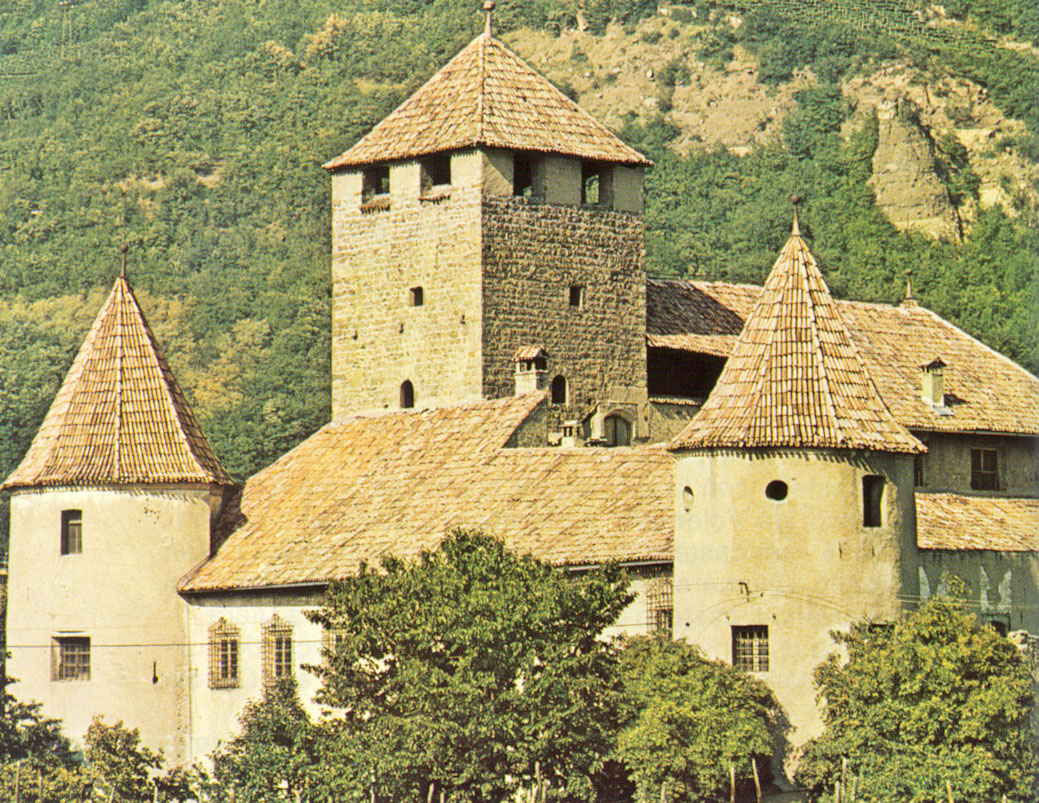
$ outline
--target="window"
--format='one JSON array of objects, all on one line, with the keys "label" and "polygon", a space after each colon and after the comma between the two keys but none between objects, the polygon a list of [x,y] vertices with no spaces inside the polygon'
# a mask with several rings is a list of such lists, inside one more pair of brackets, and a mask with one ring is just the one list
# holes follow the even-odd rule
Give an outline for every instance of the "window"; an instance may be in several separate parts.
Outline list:
[{"label": "window", "polygon": [[598,205],[601,203],[602,177],[602,165],[594,162],[582,162],[582,171],[581,205]]},{"label": "window", "polygon": [[239,665],[240,633],[239,628],[231,624],[226,619],[222,618],[209,628],[209,687],[213,689],[235,688],[239,686]]},{"label": "window", "polygon": [[390,191],[390,171],[388,165],[370,165],[363,170],[362,187],[362,203],[368,204],[377,196],[388,195]]},{"label": "window", "polygon": [[656,633],[671,638],[673,628],[673,577],[660,577],[651,581],[648,585],[646,595],[648,628],[651,633]]},{"label": "window", "polygon": [[769,672],[769,647],[768,626],[732,626],[732,663],[734,667],[747,671],[760,672]]},{"label": "window", "polygon": [[1003,614],[983,614],[982,619],[983,623],[993,628],[1002,636],[1007,636],[1010,629],[1010,619],[1009,615]]},{"label": "window", "polygon": [[61,681],[89,680],[91,671],[90,652],[90,637],[56,637],[53,641],[52,664],[52,680]]},{"label": "window", "polygon": [[415,395],[414,388],[410,380],[405,380],[400,387],[400,407],[403,409],[409,409],[414,407],[415,403]]},{"label": "window", "polygon": [[63,510],[61,516],[60,555],[78,554],[82,553],[82,510]]},{"label": "window", "polygon": [[451,174],[451,154],[440,154],[421,160],[421,190],[424,195],[434,187],[443,187],[452,183]]},{"label": "window", "polygon": [[863,527],[880,527],[882,523],[882,509],[885,481],[882,476],[871,475],[862,477],[863,497]]},{"label": "window", "polygon": [[264,682],[268,684],[286,678],[291,678],[293,674],[292,643],[292,625],[282,620],[279,616],[275,615],[269,624],[265,625],[263,635],[263,652]]},{"label": "window", "polygon": [[920,454],[914,455],[914,487],[921,487],[925,485],[924,460],[924,455]]},{"label": "window", "polygon": [[424,305],[424,292],[423,287],[419,286],[410,288],[409,293],[409,305],[413,307],[419,307]]},{"label": "window", "polygon": [[513,154],[513,195],[519,197],[529,197],[532,195],[533,183],[533,167],[531,154],[518,152]]},{"label": "window", "polygon": [[630,446],[631,442],[631,425],[629,421],[622,416],[614,414],[607,416],[604,420],[604,436],[608,446]]},{"label": "window", "polygon": [[971,449],[971,488],[975,490],[999,490],[998,469],[998,450],[984,449]]},{"label": "window", "polygon": [[571,285],[569,289],[569,307],[579,309],[584,307],[585,299],[585,289],[583,285]]},{"label": "window", "polygon": [[551,386],[551,404],[564,405],[568,403],[568,390],[567,381],[565,377],[561,375],[557,375],[552,381]]}]

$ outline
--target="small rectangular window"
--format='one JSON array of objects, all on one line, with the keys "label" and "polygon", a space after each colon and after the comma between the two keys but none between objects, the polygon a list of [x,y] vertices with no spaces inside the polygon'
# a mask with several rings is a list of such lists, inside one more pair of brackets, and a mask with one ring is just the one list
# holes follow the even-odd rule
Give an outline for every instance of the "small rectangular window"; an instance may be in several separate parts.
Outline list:
[{"label": "small rectangular window", "polygon": [[998,465],[998,451],[989,449],[971,449],[971,488],[975,490],[999,490]]},{"label": "small rectangular window", "polygon": [[209,629],[209,687],[215,689],[237,688],[239,684],[239,671],[240,629],[222,618]]},{"label": "small rectangular window", "polygon": [[769,672],[769,643],[768,626],[735,626],[731,627],[732,639],[732,663],[734,667],[747,671],[762,672]]},{"label": "small rectangular window", "polygon": [[434,187],[440,187],[452,184],[451,169],[451,154],[439,154],[422,160],[421,165],[422,172],[421,177],[421,188],[424,195]]},{"label": "small rectangular window", "polygon": [[914,456],[914,487],[921,487],[925,485],[924,459],[924,455],[918,454]]},{"label": "small rectangular window", "polygon": [[532,158],[529,154],[518,152],[513,155],[513,195],[519,197],[531,197],[533,188],[533,171]]},{"label": "small rectangular window", "polygon": [[419,286],[410,288],[409,293],[409,305],[413,307],[419,307],[424,305],[424,292],[423,287]]},{"label": "small rectangular window", "polygon": [[63,510],[61,516],[60,555],[78,554],[82,552],[82,510]]},{"label": "small rectangular window", "polygon": [[362,203],[368,203],[378,196],[390,194],[390,170],[388,165],[371,165],[363,169],[362,198]]},{"label": "small rectangular window", "polygon": [[571,285],[569,289],[569,307],[578,309],[583,308],[585,303],[585,287],[582,285]]},{"label": "small rectangular window", "polygon": [[52,680],[61,681],[89,680],[91,673],[90,648],[90,637],[57,637],[53,639]]},{"label": "small rectangular window", "polygon": [[601,201],[602,165],[594,162],[582,162],[582,180],[581,205],[599,205]]},{"label": "small rectangular window", "polygon": [[882,512],[885,481],[883,476],[870,475],[862,477],[863,495],[863,527],[882,527]]}]

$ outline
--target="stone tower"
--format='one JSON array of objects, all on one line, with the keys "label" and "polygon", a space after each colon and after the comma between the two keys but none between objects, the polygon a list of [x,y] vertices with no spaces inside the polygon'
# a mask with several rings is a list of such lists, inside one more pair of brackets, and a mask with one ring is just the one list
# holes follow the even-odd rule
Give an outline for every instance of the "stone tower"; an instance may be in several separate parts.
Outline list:
[{"label": "stone tower", "polygon": [[512,394],[516,352],[526,347],[543,347],[557,420],[583,413],[596,400],[643,401],[646,393],[643,173],[647,160],[590,117],[488,32],[478,37],[351,149],[324,166],[333,174],[333,417],[339,418],[352,412],[430,406]]},{"label": "stone tower", "polygon": [[791,737],[797,744],[816,734],[819,722],[812,685],[812,669],[836,648],[827,633],[864,617],[889,622],[899,613],[903,593],[915,593],[912,564],[916,549],[913,457],[926,448],[894,419],[874,385],[795,221],[793,233],[782,251],[708,401],[670,446],[676,458],[676,494],[674,635],[701,645],[713,656],[760,674],[779,696],[796,730]]},{"label": "stone tower", "polygon": [[177,581],[210,553],[210,525],[230,480],[206,441],[124,276],[120,276],[91,328],[25,458],[2,487],[12,492],[7,633],[14,696],[40,701],[46,714],[63,720],[65,732],[73,739],[80,739],[96,714],[140,728],[145,745],[162,749],[173,764],[187,758],[189,718],[187,605],[177,593]]}]

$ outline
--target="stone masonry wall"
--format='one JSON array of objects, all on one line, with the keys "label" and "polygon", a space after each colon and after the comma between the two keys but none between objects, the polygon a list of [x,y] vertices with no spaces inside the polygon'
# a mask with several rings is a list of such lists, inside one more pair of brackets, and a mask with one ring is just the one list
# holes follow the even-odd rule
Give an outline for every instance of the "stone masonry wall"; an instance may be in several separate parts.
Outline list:
[{"label": "stone masonry wall", "polygon": [[[478,399],[481,393],[480,360],[481,341],[480,300],[480,174],[479,153],[456,154],[452,162],[452,185],[449,196],[435,200],[420,199],[420,172],[416,161],[392,166],[390,208],[363,212],[361,205],[360,171],[333,176],[333,417],[400,406],[400,386],[406,379],[413,383],[417,408]],[[423,287],[423,306],[409,304],[409,288]]]},{"label": "stone masonry wall", "polygon": [[[537,343],[548,349],[548,376],[564,375],[569,383],[571,404],[552,408],[554,423],[586,413],[594,402],[629,390],[646,395],[644,225],[640,215],[608,210],[532,202],[524,198],[486,197],[483,202],[483,394],[490,398],[512,395],[514,385],[512,355],[518,347]],[[570,306],[570,286],[584,286],[584,302],[580,308]]]},{"label": "stone masonry wall", "polygon": [[[1014,437],[943,433],[915,433],[927,444],[929,451],[924,457],[923,489],[930,491],[978,493],[996,496],[1039,496],[1039,439],[1028,437]],[[987,492],[971,491],[971,449],[995,449],[998,453],[999,490]]]}]

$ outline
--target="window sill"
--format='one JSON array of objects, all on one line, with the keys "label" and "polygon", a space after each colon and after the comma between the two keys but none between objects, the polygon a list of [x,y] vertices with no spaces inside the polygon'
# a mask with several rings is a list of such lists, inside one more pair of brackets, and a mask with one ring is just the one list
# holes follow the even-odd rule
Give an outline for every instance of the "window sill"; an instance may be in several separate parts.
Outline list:
[{"label": "window sill", "polygon": [[420,194],[419,198],[420,202],[437,203],[442,202],[450,198],[453,190],[452,185],[440,185],[434,186],[424,193]]},{"label": "window sill", "polygon": [[391,209],[391,196],[388,194],[374,196],[369,200],[361,204],[360,209],[363,212],[385,211]]}]

